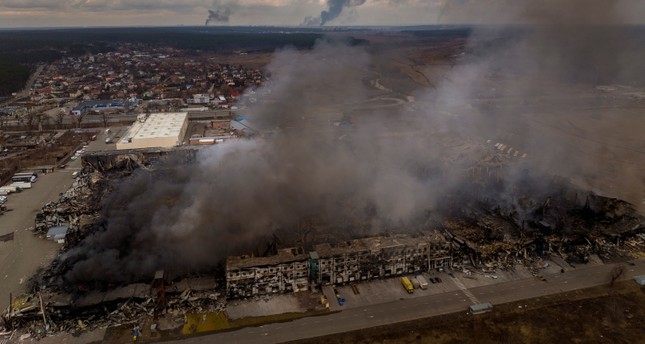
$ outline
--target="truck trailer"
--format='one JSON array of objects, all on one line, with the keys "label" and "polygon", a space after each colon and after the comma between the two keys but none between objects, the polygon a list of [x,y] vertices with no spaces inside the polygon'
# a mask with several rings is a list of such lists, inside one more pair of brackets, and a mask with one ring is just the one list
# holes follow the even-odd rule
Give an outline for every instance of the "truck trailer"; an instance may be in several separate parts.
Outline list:
[{"label": "truck trailer", "polygon": [[17,173],[13,175],[12,180],[12,182],[23,182],[32,183],[36,182],[36,181],[38,177],[37,173],[33,172],[20,172],[22,173]]},{"label": "truck trailer", "polygon": [[416,278],[417,282],[418,281],[420,289],[427,289],[428,285],[428,281],[421,275],[417,275]]}]

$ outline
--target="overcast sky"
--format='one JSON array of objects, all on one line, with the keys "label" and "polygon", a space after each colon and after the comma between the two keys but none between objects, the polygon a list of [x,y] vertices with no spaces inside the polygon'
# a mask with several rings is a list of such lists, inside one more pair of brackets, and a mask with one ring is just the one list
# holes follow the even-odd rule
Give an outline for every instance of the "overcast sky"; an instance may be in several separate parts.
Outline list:
[{"label": "overcast sky", "polygon": [[[203,25],[209,16],[209,10],[214,11],[218,20],[211,20],[210,25],[301,25],[307,17],[314,20],[321,18],[321,11],[329,10],[330,3],[344,4],[339,15],[327,25],[396,25],[499,22],[511,18],[517,19],[517,9],[529,2],[538,0],[0,0],[0,27],[108,26],[152,26]],[[640,13],[645,13],[645,0],[605,0],[611,3],[631,3],[627,6],[620,5],[627,22],[644,23]],[[571,1],[585,4],[582,0],[559,0],[563,2]]]},{"label": "overcast sky", "polygon": [[[0,0],[0,27],[40,27],[63,26],[130,26],[203,25],[208,15],[208,10],[228,9],[230,13],[229,22],[210,22],[215,25],[300,25],[306,17],[319,17],[321,12],[328,9],[327,0]],[[441,7],[441,0],[365,0],[345,0],[349,3],[360,4],[359,6],[345,8],[340,16],[330,23],[334,25],[387,25],[436,23]]]}]

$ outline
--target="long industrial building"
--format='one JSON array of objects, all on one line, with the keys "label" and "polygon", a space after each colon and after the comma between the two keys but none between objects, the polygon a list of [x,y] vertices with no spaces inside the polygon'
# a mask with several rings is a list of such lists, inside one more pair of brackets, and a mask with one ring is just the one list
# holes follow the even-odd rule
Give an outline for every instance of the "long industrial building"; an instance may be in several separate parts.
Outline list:
[{"label": "long industrial building", "polygon": [[300,248],[281,249],[276,255],[265,257],[237,256],[227,258],[226,269],[227,295],[231,298],[236,298],[267,294],[303,291],[316,286],[342,284],[414,273],[427,272],[438,267],[447,267],[452,264],[451,247],[450,242],[440,233],[434,232],[415,237],[407,235],[381,236],[347,241],[336,245],[324,244],[316,245],[313,251],[306,253]]},{"label": "long industrial building", "polygon": [[117,141],[116,146],[118,150],[126,149],[149,148],[158,147],[167,148],[181,145],[188,127],[188,112],[179,112],[177,113],[153,113],[147,116],[143,115],[130,127],[125,135]]},{"label": "long industrial building", "polygon": [[276,255],[265,257],[257,257],[245,256],[227,257],[226,267],[227,295],[232,298],[277,293],[304,291],[309,289],[309,257],[302,249],[296,248],[280,249]]}]

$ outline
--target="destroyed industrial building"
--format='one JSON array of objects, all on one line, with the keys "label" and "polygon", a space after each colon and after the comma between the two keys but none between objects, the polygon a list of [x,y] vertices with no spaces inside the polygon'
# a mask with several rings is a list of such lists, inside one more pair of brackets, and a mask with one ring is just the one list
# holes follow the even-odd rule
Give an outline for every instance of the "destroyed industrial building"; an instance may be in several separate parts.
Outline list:
[{"label": "destroyed industrial building", "polygon": [[[246,298],[272,294],[320,290],[323,285],[339,285],[425,272],[440,268],[460,270],[464,268],[511,269],[517,263],[532,267],[544,257],[555,255],[573,263],[583,263],[586,257],[595,253],[608,261],[627,259],[632,253],[641,251],[645,242],[643,220],[629,204],[578,190],[561,179],[553,178],[543,181],[551,191],[539,193],[528,185],[540,184],[528,176],[513,186],[518,202],[505,204],[475,197],[468,200],[460,196],[460,188],[446,196],[442,215],[432,214],[408,229],[388,227],[381,229],[358,230],[348,238],[341,228],[310,220],[307,226],[308,239],[278,238],[283,231],[276,227],[273,237],[257,237],[268,249],[229,248],[230,254],[218,264],[196,270],[184,270],[157,266],[154,275],[123,276],[113,282],[85,280],[71,284],[65,283],[73,266],[67,258],[97,231],[101,232],[106,220],[100,206],[125,179],[137,174],[154,175],[168,173],[167,164],[180,162],[188,167],[201,157],[198,148],[185,149],[157,149],[93,153],[83,157],[84,169],[71,188],[59,201],[45,205],[37,218],[35,232],[44,236],[48,229],[62,225],[69,226],[62,254],[49,269],[42,272],[31,281],[34,294],[17,298],[4,318],[15,326],[41,321],[44,312],[50,331],[77,331],[87,328],[89,320],[92,327],[119,324],[134,317],[156,314],[175,314],[177,323],[185,311],[223,310],[227,299]],[[483,168],[482,178],[472,178],[471,189],[495,187],[501,183],[491,171]],[[453,202],[462,202],[458,211],[451,208]],[[108,314],[98,315],[98,309],[109,309]],[[494,148],[489,154],[500,154]],[[122,241],[109,245],[125,245]]]},{"label": "destroyed industrial building", "polygon": [[234,298],[284,292],[297,292],[324,285],[340,285],[348,283],[429,271],[437,268],[451,266],[450,242],[438,233],[414,237],[403,234],[386,237],[374,237],[351,240],[333,245],[326,243],[315,245],[314,250],[306,253],[300,248],[280,249],[276,255],[265,257],[252,257],[246,256],[228,257],[226,264],[226,280],[227,296]]},{"label": "destroyed industrial building", "polygon": [[[264,104],[248,110],[257,120],[258,136],[208,146],[110,151],[83,155],[83,168],[68,191],[37,214],[34,233],[44,237],[51,228],[67,227],[62,251],[50,266],[34,276],[29,283],[32,294],[15,298],[5,316],[5,325],[39,328],[42,322],[50,333],[126,323],[143,316],[169,316],[179,322],[187,312],[222,311],[228,301],[281,293],[319,292],[323,287],[358,283],[443,269],[452,272],[474,270],[512,270],[519,266],[529,267],[536,277],[543,261],[552,257],[573,264],[583,264],[594,254],[607,263],[628,260],[643,252],[645,241],[645,219],[627,202],[593,193],[571,178],[558,176],[529,154],[540,154],[535,147],[510,147],[481,137],[498,138],[499,131],[480,133],[480,124],[498,125],[485,110],[477,114],[481,122],[464,120],[486,99],[470,99],[470,87],[440,87],[430,100],[394,99],[401,112],[393,114],[375,110],[393,99],[365,98],[362,85],[380,81],[366,78],[359,65],[368,69],[369,57],[366,52],[324,42],[310,54],[286,51],[276,56],[268,87],[274,91]],[[341,98],[347,107],[368,104],[352,118],[329,104]],[[174,146],[184,134],[185,115],[171,127],[177,129],[165,146]],[[324,68],[319,61],[333,61],[332,68]]]}]

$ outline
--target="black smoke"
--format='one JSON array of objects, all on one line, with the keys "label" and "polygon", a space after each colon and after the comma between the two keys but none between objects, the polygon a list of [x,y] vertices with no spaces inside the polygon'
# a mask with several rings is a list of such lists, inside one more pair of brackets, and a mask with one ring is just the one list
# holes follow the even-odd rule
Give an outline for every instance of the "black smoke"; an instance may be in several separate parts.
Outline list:
[{"label": "black smoke", "polygon": [[341,15],[345,9],[350,8],[357,7],[363,5],[367,0],[327,0],[327,4],[328,8],[322,11],[321,12],[319,17],[306,17],[303,21],[302,25],[309,26],[323,26],[329,22],[335,19]]},{"label": "black smoke", "polygon": [[208,25],[210,23],[224,23],[228,22],[232,11],[228,8],[218,8],[220,9],[212,10],[208,10],[209,14],[208,17],[205,22],[205,25]]}]

